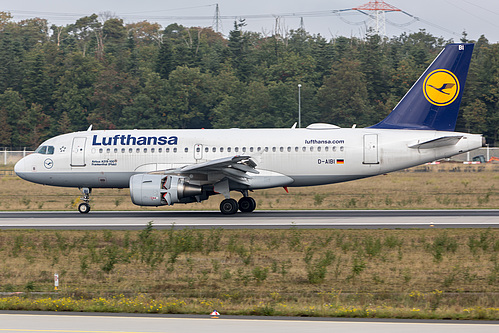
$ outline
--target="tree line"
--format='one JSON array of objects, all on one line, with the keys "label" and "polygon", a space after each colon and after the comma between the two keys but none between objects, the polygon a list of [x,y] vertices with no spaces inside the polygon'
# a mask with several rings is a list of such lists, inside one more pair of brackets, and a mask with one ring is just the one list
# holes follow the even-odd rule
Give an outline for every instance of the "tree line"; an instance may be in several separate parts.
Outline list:
[{"label": "tree line", "polygon": [[[0,146],[34,148],[44,140],[58,134],[86,129],[91,123],[94,129],[168,128],[291,127],[298,117],[298,84],[301,84],[302,125],[323,121],[344,127],[373,125],[386,116],[445,45],[451,41],[433,35],[423,30],[390,38],[368,33],[365,38],[339,37],[327,39],[320,35],[313,35],[302,29],[288,31],[285,35],[264,35],[244,30],[245,20],[234,21],[234,26],[226,37],[210,28],[190,27],[174,24],[163,28],[158,24],[145,21],[125,24],[121,18],[92,15],[78,19],[75,23],[64,26],[49,25],[46,19],[35,18],[14,22],[8,12],[0,12],[0,121],[3,127],[0,133]],[[498,141],[499,121],[499,47],[482,36],[476,43],[456,130],[484,134],[491,145]],[[461,41],[469,42],[464,32]]]}]

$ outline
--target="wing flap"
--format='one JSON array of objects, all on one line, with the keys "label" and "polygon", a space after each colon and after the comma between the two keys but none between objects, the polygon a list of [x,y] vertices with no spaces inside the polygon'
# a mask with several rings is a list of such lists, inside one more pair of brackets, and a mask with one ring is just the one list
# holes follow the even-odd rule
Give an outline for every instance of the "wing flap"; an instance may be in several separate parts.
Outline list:
[{"label": "wing flap", "polygon": [[234,156],[216,159],[201,163],[188,165],[174,169],[165,170],[164,173],[181,174],[190,174],[195,176],[205,175],[214,173],[231,180],[246,185],[250,185],[250,178],[249,173],[255,174],[259,174],[260,172],[254,168],[258,165],[252,160],[250,156],[241,156],[238,155]]},{"label": "wing flap", "polygon": [[241,156],[237,155],[237,156],[228,157],[212,160],[205,162],[197,164],[193,164],[189,165],[179,168],[178,172],[205,171],[213,171],[217,170],[220,171],[224,168],[231,167],[235,167],[240,169],[246,172],[259,173],[254,168],[257,164],[251,160],[250,156]]}]

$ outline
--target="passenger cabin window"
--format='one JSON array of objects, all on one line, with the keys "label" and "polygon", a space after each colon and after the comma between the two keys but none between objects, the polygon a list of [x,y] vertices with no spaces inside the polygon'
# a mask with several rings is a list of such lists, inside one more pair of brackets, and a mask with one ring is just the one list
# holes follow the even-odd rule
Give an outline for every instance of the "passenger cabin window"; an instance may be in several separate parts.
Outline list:
[{"label": "passenger cabin window", "polygon": [[212,153],[213,151],[215,154],[216,150],[216,147],[213,147],[212,149]]},{"label": "passenger cabin window", "polygon": [[238,146],[237,148],[236,146],[234,149],[235,152],[238,152],[239,150]]},{"label": "passenger cabin window", "polygon": [[223,152],[224,150],[224,148],[222,147],[220,147],[220,152]]},{"label": "passenger cabin window", "polygon": [[228,151],[230,154],[231,150],[231,147],[228,147],[227,149],[227,153]]},{"label": "passenger cabin window", "polygon": [[188,148],[187,147],[184,149],[185,153],[188,153]]},{"label": "passenger cabin window", "polygon": [[176,153],[177,152],[177,148],[173,148],[173,152]]}]

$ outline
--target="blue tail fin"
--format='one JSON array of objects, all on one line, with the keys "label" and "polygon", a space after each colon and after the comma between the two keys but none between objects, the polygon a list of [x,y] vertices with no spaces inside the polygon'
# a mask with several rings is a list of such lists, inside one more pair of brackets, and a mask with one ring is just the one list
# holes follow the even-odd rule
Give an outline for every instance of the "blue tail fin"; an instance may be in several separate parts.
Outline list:
[{"label": "blue tail fin", "polygon": [[370,128],[391,129],[404,129],[427,130],[454,131],[464,86],[466,80],[474,44],[449,44],[443,50],[386,118]]}]

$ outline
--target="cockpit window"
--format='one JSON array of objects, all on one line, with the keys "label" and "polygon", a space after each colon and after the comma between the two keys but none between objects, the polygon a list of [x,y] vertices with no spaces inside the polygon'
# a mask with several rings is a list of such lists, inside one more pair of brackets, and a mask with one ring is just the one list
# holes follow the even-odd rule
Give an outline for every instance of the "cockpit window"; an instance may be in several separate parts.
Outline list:
[{"label": "cockpit window", "polygon": [[47,154],[50,155],[54,154],[54,146],[39,146],[35,151],[35,153],[43,154]]}]

